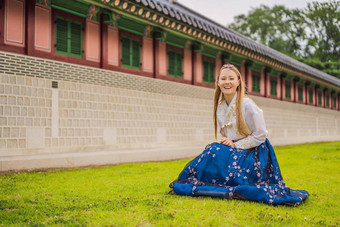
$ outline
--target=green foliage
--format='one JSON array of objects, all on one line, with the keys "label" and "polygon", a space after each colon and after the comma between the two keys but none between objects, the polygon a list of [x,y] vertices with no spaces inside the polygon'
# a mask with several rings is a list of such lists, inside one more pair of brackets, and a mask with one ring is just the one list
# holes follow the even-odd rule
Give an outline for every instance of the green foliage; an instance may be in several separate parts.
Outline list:
[{"label": "green foliage", "polygon": [[330,75],[332,75],[340,79],[340,61],[336,61],[330,62],[332,61],[324,62],[323,62],[316,58],[306,58],[296,57],[292,56],[296,59],[319,70],[324,72]]},{"label": "green foliage", "polygon": [[[234,18],[235,21],[228,27],[258,42],[260,42],[289,56],[299,59],[312,59],[311,61],[307,60],[301,60],[307,64],[312,63],[311,66],[315,65],[315,58],[325,65],[317,68],[324,72],[339,78],[340,58],[340,1],[332,0],[324,3],[316,2],[309,3],[305,9],[288,9],[283,6],[277,5],[271,8],[267,6],[263,5],[257,8],[252,9],[247,15],[242,14]],[[326,64],[336,65],[330,68]]]},{"label": "green foliage", "polygon": [[46,172],[33,172],[9,174],[0,176],[0,224],[5,225],[24,226],[28,225],[37,226],[51,225],[66,226],[174,226],[290,226],[339,226],[340,198],[340,173],[338,169],[340,162],[340,142],[328,142],[279,147],[275,148],[276,153],[285,182],[290,188],[307,190],[311,196],[299,207],[277,206],[247,201],[228,200],[206,197],[187,197],[168,194],[169,190],[168,184],[176,178],[189,160],[182,160],[167,162],[156,162],[119,165],[115,166],[96,168],[65,170],[53,170]]},{"label": "green foliage", "polygon": [[235,17],[235,22],[229,25],[230,28],[239,32],[255,40],[280,51],[287,54],[300,55],[299,51],[301,48],[301,42],[306,38],[304,19],[298,10],[290,10],[282,6],[278,5],[271,8],[262,4],[259,8],[256,8],[249,12],[247,16],[243,14]]},{"label": "green foliage", "polygon": [[[304,12],[305,18],[305,22],[308,26],[308,28],[312,31],[308,33],[308,40],[311,44],[306,46],[311,58],[312,56],[319,59],[324,62],[325,61],[335,61],[339,60],[340,54],[340,1],[333,1],[331,2],[323,2],[325,3],[315,2],[309,3],[306,10]],[[312,48],[316,50],[313,52],[307,48]]]}]

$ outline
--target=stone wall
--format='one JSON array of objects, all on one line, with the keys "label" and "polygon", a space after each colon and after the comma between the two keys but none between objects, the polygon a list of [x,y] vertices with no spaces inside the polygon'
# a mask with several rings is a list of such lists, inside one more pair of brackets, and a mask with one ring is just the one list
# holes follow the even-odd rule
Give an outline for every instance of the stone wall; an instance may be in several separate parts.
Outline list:
[{"label": "stone wall", "polygon": [[[94,68],[19,55],[0,51],[0,171],[19,169],[28,169],[51,168],[109,164],[140,161],[162,160],[191,157],[201,152],[206,144],[214,141],[212,118],[212,101],[214,90],[206,88]],[[340,140],[340,115],[338,111],[260,97],[252,97],[259,107],[263,109],[270,139],[273,145],[280,145],[320,141]]]}]

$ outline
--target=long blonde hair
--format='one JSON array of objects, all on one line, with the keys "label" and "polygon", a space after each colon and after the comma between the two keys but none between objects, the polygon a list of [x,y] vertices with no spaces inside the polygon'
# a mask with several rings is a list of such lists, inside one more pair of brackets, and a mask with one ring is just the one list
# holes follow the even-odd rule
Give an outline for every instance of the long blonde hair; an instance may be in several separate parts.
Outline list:
[{"label": "long blonde hair", "polygon": [[219,78],[223,69],[228,68],[236,73],[240,82],[239,86],[237,88],[236,108],[236,112],[237,130],[239,134],[245,137],[249,135],[251,133],[245,121],[244,120],[242,113],[242,105],[241,107],[242,100],[245,95],[245,87],[241,74],[238,69],[234,66],[229,64],[222,66],[215,82],[214,108],[213,117],[215,133],[215,137],[217,140],[217,116],[216,118],[218,104],[223,101],[225,100],[223,93],[222,93],[220,88],[218,85]]}]

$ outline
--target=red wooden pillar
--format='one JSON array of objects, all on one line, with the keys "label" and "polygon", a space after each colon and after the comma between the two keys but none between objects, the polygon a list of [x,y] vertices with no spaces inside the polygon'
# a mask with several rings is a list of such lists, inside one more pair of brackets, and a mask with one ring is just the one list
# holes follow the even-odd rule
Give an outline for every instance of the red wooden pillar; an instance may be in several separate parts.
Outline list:
[{"label": "red wooden pillar", "polygon": [[[191,84],[194,85],[195,83],[195,73],[196,61],[195,46],[194,44],[191,44],[191,53],[192,63],[191,67],[192,65],[192,71],[191,69],[192,75],[192,79]],[[215,79],[216,81],[216,78]]]},{"label": "red wooden pillar", "polygon": [[26,39],[25,40],[25,54],[28,55],[34,55],[34,44],[35,24],[35,0],[26,0],[26,7],[25,11],[26,25],[25,35]]},{"label": "red wooden pillar", "polygon": [[5,12],[5,0],[0,0],[0,47],[2,47],[4,43],[4,28]]},{"label": "red wooden pillar", "polygon": [[316,107],[318,104],[318,89],[319,85],[315,85],[314,90],[314,97],[315,103],[314,103]]},{"label": "red wooden pillar", "polygon": [[100,37],[100,67],[106,69],[108,68],[108,28],[107,24],[104,23],[104,14],[101,14],[100,23],[100,29],[101,33]]},{"label": "red wooden pillar", "polygon": [[261,71],[262,74],[263,72],[264,86],[264,97],[267,97],[268,96],[267,91],[268,93],[268,78],[267,69],[265,68],[264,67]]},{"label": "red wooden pillar", "polygon": [[322,106],[324,108],[326,108],[326,92],[327,88],[323,88],[325,89],[322,89],[322,94],[323,98],[322,96],[323,101]]},{"label": "red wooden pillar", "polygon": [[284,73],[280,72],[279,74],[280,86],[281,87],[280,92],[280,100],[283,100],[284,99],[284,95],[283,90],[285,89],[284,84],[284,79],[286,75]]},{"label": "red wooden pillar", "polygon": [[242,66],[243,66],[244,78],[245,87],[248,89],[246,89],[249,93],[250,89],[250,84],[249,86],[250,82],[251,78],[250,78],[251,76],[249,72],[250,72],[250,68],[251,62],[246,60],[244,60],[243,59],[241,67]]},{"label": "red wooden pillar", "polygon": [[297,83],[299,80],[299,78],[298,77],[294,77],[293,80],[293,102],[297,102]]},{"label": "red wooden pillar", "polygon": [[330,105],[331,109],[335,109],[334,106],[334,100],[335,94],[334,96],[335,92],[333,89],[330,94]]},{"label": "red wooden pillar", "polygon": [[311,82],[307,81],[306,80],[304,88],[305,90],[305,104],[308,105],[308,89],[309,91],[308,86],[310,83]]}]

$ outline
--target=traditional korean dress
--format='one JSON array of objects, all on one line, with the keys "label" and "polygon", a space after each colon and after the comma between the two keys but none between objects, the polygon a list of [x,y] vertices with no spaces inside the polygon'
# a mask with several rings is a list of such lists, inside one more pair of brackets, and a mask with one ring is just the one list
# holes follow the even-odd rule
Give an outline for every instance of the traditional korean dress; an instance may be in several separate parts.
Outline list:
[{"label": "traditional korean dress", "polygon": [[236,101],[237,93],[234,97],[229,106],[224,100],[217,108],[217,119],[219,128],[222,135],[229,138],[234,141],[236,149],[219,143],[213,143],[206,146],[203,152],[187,164],[176,180],[169,185],[175,193],[181,195],[222,197],[228,199],[234,199],[249,200],[267,203],[275,205],[281,204],[290,205],[298,205],[308,197],[308,192],[303,190],[293,190],[285,186],[273,148],[266,137],[266,128],[262,110],[250,99],[246,97],[242,99],[242,113],[251,134],[245,138],[237,133],[236,114]]}]

